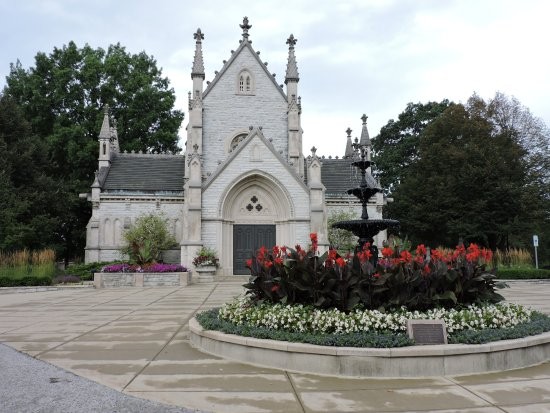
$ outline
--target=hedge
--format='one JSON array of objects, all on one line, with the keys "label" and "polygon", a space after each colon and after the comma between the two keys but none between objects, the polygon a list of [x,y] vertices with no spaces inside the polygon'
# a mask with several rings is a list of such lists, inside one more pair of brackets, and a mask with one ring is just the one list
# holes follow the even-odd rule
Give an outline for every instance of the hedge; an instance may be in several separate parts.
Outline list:
[{"label": "hedge", "polygon": [[28,276],[18,277],[0,276],[0,287],[7,287],[30,286],[47,286],[52,284],[52,278],[49,276],[40,276],[26,275]]},{"label": "hedge", "polygon": [[504,268],[499,268],[496,273],[498,279],[550,279],[550,270],[546,269],[536,269],[532,268],[526,269]]}]

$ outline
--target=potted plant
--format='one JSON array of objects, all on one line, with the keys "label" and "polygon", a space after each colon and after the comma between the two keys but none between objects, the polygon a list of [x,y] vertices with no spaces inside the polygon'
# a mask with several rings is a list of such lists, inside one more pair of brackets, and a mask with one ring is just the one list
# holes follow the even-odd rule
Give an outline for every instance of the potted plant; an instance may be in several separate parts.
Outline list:
[{"label": "potted plant", "polygon": [[192,262],[196,270],[199,275],[198,282],[210,282],[214,281],[214,277],[217,269],[219,265],[219,260],[216,252],[213,248],[203,247],[197,252]]}]

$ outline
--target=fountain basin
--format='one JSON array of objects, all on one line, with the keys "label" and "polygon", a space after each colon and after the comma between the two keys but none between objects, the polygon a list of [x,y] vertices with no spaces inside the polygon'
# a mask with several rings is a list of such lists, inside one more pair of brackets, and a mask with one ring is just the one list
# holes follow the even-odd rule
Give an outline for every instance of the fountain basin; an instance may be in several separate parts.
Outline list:
[{"label": "fountain basin", "polygon": [[391,228],[399,229],[399,221],[390,219],[360,219],[356,220],[352,220],[340,221],[334,224],[333,227],[350,231],[358,237],[367,239],[372,238],[381,231]]}]

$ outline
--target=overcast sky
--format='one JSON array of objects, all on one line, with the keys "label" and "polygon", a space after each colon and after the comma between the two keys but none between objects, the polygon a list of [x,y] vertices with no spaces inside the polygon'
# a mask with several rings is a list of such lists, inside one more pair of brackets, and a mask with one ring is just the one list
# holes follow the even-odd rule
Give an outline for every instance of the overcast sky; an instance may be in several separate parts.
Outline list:
[{"label": "overcast sky", "polygon": [[[214,73],[238,46],[243,16],[248,16],[251,23],[250,38],[279,83],[283,83],[287,56],[286,39],[291,32],[297,38],[296,53],[300,75],[299,93],[302,97],[304,140],[304,151],[307,155],[312,145],[318,146],[320,154],[343,155],[348,125],[358,136],[361,126],[360,115],[367,113],[371,138],[376,136],[383,125],[400,114],[409,102],[440,101],[445,98],[463,103],[475,92],[487,100],[499,91],[516,98],[550,126],[550,1],[542,0],[352,0],[338,1],[308,0],[240,1],[204,0],[200,1],[138,0],[0,0],[0,88],[4,86],[10,63],[20,60],[24,68],[34,67],[34,57],[39,51],[48,53],[72,40],[80,47],[87,43],[94,48],[105,48],[118,41],[132,53],[145,52],[154,57],[175,90],[178,108],[187,112],[187,93],[191,86],[190,72],[194,48],[193,33],[199,26],[205,35],[203,46],[207,80],[212,80]],[[185,120],[180,135],[185,140]]]}]

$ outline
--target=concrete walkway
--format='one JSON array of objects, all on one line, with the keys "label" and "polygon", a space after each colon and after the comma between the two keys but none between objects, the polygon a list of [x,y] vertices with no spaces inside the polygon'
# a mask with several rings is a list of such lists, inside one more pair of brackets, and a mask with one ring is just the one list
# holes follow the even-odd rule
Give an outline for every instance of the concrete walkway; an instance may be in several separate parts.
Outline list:
[{"label": "concrete walkway", "polygon": [[[491,413],[496,412],[533,413],[550,412],[550,363],[515,371],[458,377],[436,377],[417,379],[349,379],[308,375],[251,366],[217,358],[200,352],[189,346],[187,322],[196,311],[221,305],[242,291],[241,282],[208,283],[176,288],[146,288],[95,290],[91,289],[50,291],[22,294],[4,294],[0,296],[0,342],[41,360],[129,395],[171,405],[216,412],[442,412],[468,412]],[[530,305],[550,314],[550,283],[513,282],[504,295],[512,301]],[[10,392],[4,389],[0,403],[0,411],[21,397],[22,391]],[[37,378],[30,376],[24,385],[29,397],[40,391],[40,386],[33,385]],[[112,410],[111,405],[104,405],[95,411],[149,411],[136,405],[124,409]],[[16,411],[56,411],[29,406],[29,410]],[[61,411],[83,411],[81,405],[72,410],[64,407]],[[10,378],[0,382],[10,386]],[[0,366],[0,372],[5,373],[4,366]]]}]

